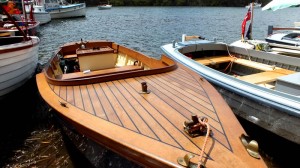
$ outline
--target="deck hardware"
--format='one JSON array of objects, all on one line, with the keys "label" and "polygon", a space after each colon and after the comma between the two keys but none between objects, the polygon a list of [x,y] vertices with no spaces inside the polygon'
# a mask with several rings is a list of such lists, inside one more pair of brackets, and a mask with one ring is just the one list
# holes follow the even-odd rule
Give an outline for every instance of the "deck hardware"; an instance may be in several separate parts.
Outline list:
[{"label": "deck hardware", "polygon": [[187,154],[183,156],[185,157],[178,157],[177,160],[178,164],[180,164],[182,166],[192,168],[197,168],[197,164],[190,162],[190,159],[194,157],[195,157],[195,155],[190,153]]},{"label": "deck hardware", "polygon": [[255,158],[260,159],[259,149],[257,141],[249,139],[251,138],[245,135],[243,133],[240,137],[242,143],[245,147],[250,156],[251,156]]},{"label": "deck hardware", "polygon": [[148,94],[152,91],[148,90],[147,89],[147,83],[145,82],[141,82],[142,91],[141,89],[140,93],[147,94]]},{"label": "deck hardware", "polygon": [[62,102],[58,100],[59,101],[61,106],[64,107],[68,108],[67,105],[67,103],[63,102]]},{"label": "deck hardware", "polygon": [[[207,127],[204,123],[208,121],[209,120],[205,117],[202,117],[201,120],[201,122],[199,122],[199,119],[197,115],[193,114],[191,117],[192,120],[186,121],[185,120],[183,124],[184,130],[189,136],[193,137],[202,136],[200,135],[205,135],[207,132]],[[210,129],[210,135],[212,135],[212,131]]]}]

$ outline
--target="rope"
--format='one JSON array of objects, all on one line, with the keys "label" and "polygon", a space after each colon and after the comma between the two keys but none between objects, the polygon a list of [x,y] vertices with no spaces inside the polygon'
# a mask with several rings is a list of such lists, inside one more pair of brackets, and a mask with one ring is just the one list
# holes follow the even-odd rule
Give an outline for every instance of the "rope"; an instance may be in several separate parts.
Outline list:
[{"label": "rope", "polygon": [[207,124],[207,120],[201,121],[200,119],[199,121],[200,123],[207,126],[207,130],[206,135],[203,146],[202,147],[201,153],[200,154],[197,168],[201,168],[202,160],[204,153],[207,142],[208,137],[210,133],[210,127],[208,123]]}]

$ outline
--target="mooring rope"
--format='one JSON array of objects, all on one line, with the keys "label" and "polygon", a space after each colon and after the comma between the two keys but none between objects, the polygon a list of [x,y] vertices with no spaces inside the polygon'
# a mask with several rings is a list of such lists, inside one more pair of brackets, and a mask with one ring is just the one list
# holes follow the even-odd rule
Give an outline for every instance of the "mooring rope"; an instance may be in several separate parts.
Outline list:
[{"label": "mooring rope", "polygon": [[202,147],[201,153],[200,154],[197,168],[201,168],[203,155],[204,155],[205,148],[207,144],[207,140],[210,133],[210,127],[207,121],[208,120],[201,121],[200,119],[199,121],[200,123],[207,126],[207,130],[203,146]]}]

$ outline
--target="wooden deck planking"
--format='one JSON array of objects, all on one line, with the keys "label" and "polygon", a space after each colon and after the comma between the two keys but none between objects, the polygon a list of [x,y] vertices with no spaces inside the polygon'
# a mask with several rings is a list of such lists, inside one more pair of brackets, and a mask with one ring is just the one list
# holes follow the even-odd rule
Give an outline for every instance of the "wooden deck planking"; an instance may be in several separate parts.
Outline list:
[{"label": "wooden deck planking", "polygon": [[[176,81],[173,84],[176,86],[181,87],[182,90],[190,94],[194,95],[203,99],[203,101],[208,102],[209,102],[203,89],[200,85],[195,85],[195,81],[198,79],[188,80],[188,81],[183,79],[174,77],[172,74],[170,75],[157,75],[160,77],[167,80],[167,82],[172,81]],[[200,93],[200,97],[199,95]]]},{"label": "wooden deck planking", "polygon": [[81,85],[80,88],[83,99],[81,100],[83,100],[83,104],[84,110],[88,112],[93,115],[95,115],[95,112],[91,102],[92,102],[87,89],[87,85]]},{"label": "wooden deck planking", "polygon": [[[142,116],[142,118],[133,116],[131,118],[139,128],[139,133],[145,136],[153,138],[170,145],[176,148],[185,150],[194,153],[199,154],[202,146],[197,144],[203,144],[203,138],[190,138],[183,130],[182,122],[187,119],[179,113],[182,109],[181,105],[177,107],[168,104],[166,100],[170,100],[170,97],[165,99],[157,96],[157,92],[149,94],[142,94],[138,93],[141,89],[140,80],[136,81],[136,79],[140,79],[141,78],[132,78],[126,79],[120,84],[114,84],[121,81],[113,81],[114,85],[120,92],[124,97],[125,101],[127,98],[134,97],[135,101],[129,101],[131,106],[133,106],[137,113]],[[209,120],[211,126],[214,134],[213,139],[208,141],[209,146],[213,144],[218,145],[224,146],[225,148],[230,149],[225,133],[220,128],[222,127],[220,123]],[[110,99],[106,99],[105,97],[111,97],[110,93],[111,94],[116,94],[116,92],[111,91],[107,91],[108,89],[107,83],[103,83],[99,84],[94,84],[95,91],[100,98],[101,96],[101,102],[106,101],[112,103],[112,107],[117,114],[119,109],[115,108],[115,102]],[[152,83],[149,81],[154,80],[158,82],[157,86],[165,85],[163,86],[166,87],[165,82],[169,79],[167,78],[162,81],[157,79],[157,75],[151,75],[153,76],[141,77],[145,78],[147,82]],[[145,129],[146,127],[154,136],[149,136],[149,134],[145,132],[141,131],[141,128]],[[187,139],[190,141],[193,141],[194,146],[189,145],[185,146]],[[122,85],[130,85],[131,90],[124,92],[128,88],[124,89]],[[87,94],[81,94],[78,99],[80,100],[85,99],[84,95],[87,96]],[[174,95],[172,91],[164,93],[165,94]],[[148,101],[152,104],[150,104],[144,99],[151,99],[154,101]],[[120,101],[122,104],[119,105],[126,107],[123,103],[124,101]],[[99,90],[103,89],[105,90],[105,94]],[[180,90],[181,89],[180,85],[176,89]],[[80,88],[88,90],[86,89],[88,88],[82,87]],[[194,81],[199,85],[201,83]],[[201,104],[200,102],[196,102],[196,104]],[[159,123],[163,123],[165,125],[157,124]],[[173,136],[174,133],[178,136]],[[80,93],[85,92],[81,90]],[[141,120],[145,122],[140,123]],[[106,114],[110,116],[112,114]],[[165,88],[160,88],[163,90]],[[90,95],[89,95],[91,97],[95,97]],[[186,97],[189,99],[191,97]],[[217,142],[219,144],[214,144]],[[107,106],[104,107],[107,109]],[[125,126],[119,125],[123,127]],[[215,128],[220,127],[217,129]]]},{"label": "wooden deck planking", "polygon": [[107,85],[107,83],[100,83],[101,88],[104,94],[101,97],[101,102],[103,98],[104,99],[108,99],[106,101],[111,105],[112,109],[107,110],[106,113],[107,116],[109,121],[120,126],[123,126],[116,112],[116,110],[120,109],[121,108],[118,102],[111,91],[105,88],[109,87]]},{"label": "wooden deck planking", "polygon": [[[177,115],[180,113],[176,113],[183,110],[183,107],[177,108],[172,105],[170,105],[166,102],[169,101],[171,101],[170,98],[164,99],[160,97],[157,97],[158,100],[156,101],[162,101],[161,105],[162,104],[165,103],[165,104],[169,105],[170,108],[169,110],[162,110],[166,108],[166,106],[158,105],[156,104],[158,103],[153,104],[158,110],[164,112],[163,115],[167,118],[168,118],[170,123],[179,130],[183,131],[183,125],[182,127],[183,122],[187,120],[186,118],[182,118],[182,116],[180,120],[180,115]],[[220,122],[212,122],[212,120],[209,120],[209,122],[214,132],[214,137],[218,140],[216,141],[224,142],[223,144],[221,144],[227,148],[229,148],[229,144],[227,143],[225,143],[226,141],[226,136],[223,131],[222,127],[220,124]],[[197,114],[199,117],[199,111],[194,114]],[[192,151],[192,149],[185,149],[188,150]],[[156,96],[158,92],[155,92]],[[217,130],[214,128],[218,128],[218,130]],[[199,144],[203,144],[203,142],[202,142]],[[207,116],[205,113],[204,116]],[[195,141],[194,139],[193,141]]]},{"label": "wooden deck planking", "polygon": [[[135,124],[139,133],[146,135],[154,139],[158,139],[157,135],[153,132],[149,125],[150,124],[153,122],[154,122],[150,115],[144,111],[146,110],[144,109],[133,95],[140,96],[133,88],[130,88],[130,85],[124,80],[119,80],[121,81],[116,81],[120,83],[120,85],[116,85],[125,98],[130,104],[132,106],[130,111],[128,113],[130,117],[132,120],[134,119]],[[114,83],[116,82],[115,80]]]},{"label": "wooden deck planking", "polygon": [[67,86],[67,97],[66,101],[73,105],[75,105],[74,95],[73,86]]},{"label": "wooden deck planking", "polygon": [[[132,83],[136,83],[136,81],[134,82],[130,82],[126,81],[126,86],[130,86],[133,90],[131,90],[130,91],[131,95],[125,95],[128,96],[133,96],[135,100],[133,102],[135,103],[134,107],[139,116],[145,122],[139,123],[134,119],[136,118],[132,118],[136,124],[139,128],[147,129],[151,130],[156,137],[157,140],[162,141],[173,146],[178,146],[178,143],[176,143],[161,124],[157,120],[158,116],[151,114],[151,110],[153,109],[153,106],[147,102],[146,102],[144,97],[143,96],[143,95],[138,92],[134,91],[134,89],[132,86]],[[141,130],[142,133],[142,131],[144,132],[146,130]],[[147,134],[143,134],[143,135],[148,136]]]},{"label": "wooden deck planking", "polygon": [[[213,112],[213,108],[209,101],[207,100],[208,102],[203,101],[204,98],[202,98],[194,96],[183,90],[184,86],[180,86],[180,85],[176,88],[171,85],[168,84],[168,81],[162,81],[163,79],[159,76],[152,76],[154,77],[151,81],[152,84],[156,86],[153,87],[160,89],[158,90],[166,95],[170,95],[167,97],[172,100],[176,99],[178,104],[182,104],[180,105],[187,108],[192,112],[189,113],[187,117],[190,118],[191,114],[196,113],[201,110],[202,114],[210,114],[210,118],[216,119],[215,115]],[[198,85],[198,82],[193,82],[194,85]],[[160,83],[158,82],[163,82],[163,84],[159,85],[157,83]],[[177,95],[182,95],[179,97],[175,96]],[[205,97],[206,100],[208,98],[206,97]],[[188,102],[185,100],[189,100]],[[155,82],[157,82],[156,83],[152,83]]]},{"label": "wooden deck planking", "polygon": [[67,90],[66,86],[61,86],[59,89],[59,93],[60,97],[64,99],[65,100],[67,100],[67,92],[66,88]]},{"label": "wooden deck planking", "polygon": [[[193,151],[176,140],[184,137],[189,138],[188,135],[182,132],[183,127],[182,126],[183,122],[190,119],[191,114],[196,114],[199,116],[205,116],[210,118],[209,122],[214,133],[214,138],[228,149],[229,144],[226,144],[226,137],[216,115],[213,111],[214,109],[207,111],[198,110],[203,108],[203,103],[197,95],[190,95],[182,89],[186,83],[202,87],[196,79],[190,78],[190,81],[177,80],[177,78],[164,77],[164,74],[143,77],[139,77],[135,79],[125,80],[121,84],[120,80],[111,82],[101,83],[101,88],[99,84],[89,85],[86,87],[81,86],[79,91],[74,89],[64,88],[69,92],[65,93],[61,88],[56,87],[56,92],[61,93],[61,96],[66,95],[71,95],[74,91],[75,102],[86,111],[99,117],[108,120],[107,116],[111,118],[109,121],[133,131],[138,132],[144,135],[158,140],[178,148],[184,148],[184,150]],[[146,81],[153,86],[156,95],[154,99],[155,104],[143,104],[143,100],[136,99],[136,97],[142,97],[139,92],[141,89],[140,81]],[[132,85],[132,91],[127,90],[121,85]],[[173,137],[170,133],[178,134],[177,130],[183,134],[179,137]],[[168,86],[169,79],[171,79],[172,84],[176,83],[176,88]],[[101,103],[106,102],[105,109],[110,109],[104,113]],[[185,98],[180,98],[176,97],[179,93],[185,95]],[[163,114],[159,112],[161,108],[170,110],[164,112]],[[166,128],[158,123],[165,123],[169,126]],[[187,103],[183,100],[185,99],[195,101]],[[123,100],[115,100],[114,95],[122,99]],[[184,76],[191,76],[186,72],[181,70],[181,72],[185,72]],[[153,108],[155,109],[156,113],[149,114],[149,111],[153,112]],[[133,92],[136,100],[127,100],[133,98]],[[158,132],[153,132],[153,130],[161,130]],[[207,106],[213,106],[206,102]],[[182,112],[183,110],[184,115],[176,111]],[[107,100],[102,98],[107,96]],[[169,99],[169,103],[165,101]],[[171,115],[171,119],[167,117]],[[144,96],[148,97],[146,93]],[[104,89],[105,93],[101,90]],[[194,92],[192,89],[190,92]],[[77,103],[81,101],[83,103]],[[183,118],[180,120],[177,118]],[[127,122],[131,120],[133,122]],[[209,99],[205,96],[208,101]]]},{"label": "wooden deck planking", "polygon": [[101,118],[106,119],[107,119],[100,101],[95,88],[94,85],[87,85],[88,92],[90,97],[91,101],[94,111],[95,115]]},{"label": "wooden deck planking", "polygon": [[101,111],[97,111],[96,114],[97,116],[109,121],[111,120],[110,116],[107,115],[113,113],[114,113],[113,107],[112,106],[106,97],[103,91],[101,86],[97,83],[98,84],[93,84],[94,88],[99,100],[100,105],[98,106],[101,106]]},{"label": "wooden deck planking", "polygon": [[78,87],[80,86],[74,86],[73,89],[75,102],[75,106],[80,109],[84,109],[82,97],[80,88]]},{"label": "wooden deck planking", "polygon": [[[163,81],[164,77],[160,75],[156,75],[156,79],[159,80],[165,84],[160,86],[164,87],[162,86],[169,86],[164,88],[167,90],[174,91],[176,91],[181,94],[186,96],[187,99],[191,99],[195,101],[196,102],[200,101],[203,105],[204,106],[210,110],[213,111],[211,104],[209,100],[206,96],[204,92],[201,92],[201,95],[197,94],[196,95],[197,91],[193,90],[194,87],[199,85],[200,84],[196,81],[188,81],[189,84],[192,84],[192,86],[186,87],[187,82],[178,82],[178,80],[166,80],[169,78],[165,78],[167,79]],[[174,81],[172,84],[172,85],[169,85],[170,81]],[[173,86],[174,85],[178,86],[177,87]],[[171,90],[172,89],[174,90]]]},{"label": "wooden deck planking", "polygon": [[60,86],[55,86],[54,85],[53,90],[55,93],[55,94],[60,95],[59,92],[60,94]]},{"label": "wooden deck planking", "polygon": [[[174,144],[171,144],[172,141],[181,146],[181,149],[184,145],[184,144],[189,137],[183,131],[182,124],[183,123],[179,121],[185,121],[185,117],[180,114],[164,101],[159,98],[155,93],[151,92],[150,94],[141,94],[139,100],[139,101],[148,114],[149,113],[151,117],[155,122],[151,123],[151,127],[153,131],[154,131],[161,141],[171,145],[174,146]],[[131,82],[131,87],[136,88],[139,86],[139,82]],[[179,140],[183,140],[183,142],[177,141]],[[191,149],[184,149],[187,150],[193,150]],[[195,148],[196,146],[192,147]],[[189,147],[184,147],[187,148]]]},{"label": "wooden deck planking", "polygon": [[[161,93],[163,94],[159,94],[159,95],[161,99],[167,100],[169,101],[165,103],[169,103],[172,107],[177,107],[177,110],[182,113],[182,115],[186,117],[186,120],[190,120],[192,114],[197,114],[199,117],[204,116],[208,117],[209,121],[213,126],[215,129],[221,132],[223,131],[220,125],[220,122],[213,108],[212,104],[207,104],[211,109],[210,111],[209,108],[204,108],[204,111],[203,108],[203,102],[200,101],[196,98],[192,98],[194,97],[189,95],[182,93],[177,92],[180,91],[182,87],[179,87],[171,91],[169,86],[154,84],[153,82],[154,89],[155,87],[157,90],[156,94]],[[151,78],[152,81],[159,80],[161,80],[161,78],[157,78],[156,74],[153,79]],[[195,85],[199,85],[199,83],[195,81],[193,84]],[[175,96],[177,95],[181,95],[180,97]],[[182,97],[182,95],[185,95],[185,97]],[[148,77],[148,78],[152,77],[153,76]]]},{"label": "wooden deck planking", "polygon": [[124,96],[118,89],[116,85],[120,85],[120,83],[112,81],[113,82],[107,82],[108,89],[110,89],[114,96],[114,97],[118,97],[118,99],[114,99],[113,102],[114,100],[119,101],[114,103],[118,104],[117,106],[113,106],[113,107],[115,110],[116,114],[124,127],[128,129],[133,131],[138,132],[138,129],[135,122],[131,116],[130,118],[130,114],[133,110],[132,111],[132,106],[128,102]]}]

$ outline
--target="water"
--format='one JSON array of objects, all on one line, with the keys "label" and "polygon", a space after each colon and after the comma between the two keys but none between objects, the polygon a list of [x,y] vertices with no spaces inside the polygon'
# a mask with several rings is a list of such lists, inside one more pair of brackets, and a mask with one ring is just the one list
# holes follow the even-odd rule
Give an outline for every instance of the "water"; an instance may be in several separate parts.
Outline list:
[{"label": "water", "polygon": [[[40,34],[39,36],[41,40],[39,58],[39,64],[44,65],[60,45],[69,42],[84,40],[102,39],[111,40],[128,47],[147,54],[153,57],[159,57],[162,53],[160,49],[161,45],[172,42],[174,40],[181,41],[181,34],[194,35],[200,35],[208,39],[216,39],[223,42],[230,43],[241,38],[241,24],[243,19],[247,12],[247,8],[231,7],[119,7],[114,7],[110,10],[98,10],[97,7],[89,7],[85,18],[53,20],[48,24],[40,27]],[[84,158],[65,143],[47,105],[43,101],[39,96],[35,83],[34,78],[23,87],[12,94],[7,99],[0,101],[1,109],[0,120],[1,124],[0,149],[0,167],[30,167],[34,166],[41,167],[90,167]],[[296,164],[297,158],[289,153],[300,151],[298,145],[292,144],[271,134],[261,131],[254,126],[240,119],[246,131],[259,141],[264,157],[269,167],[291,167]],[[262,11],[259,9],[254,9],[253,32],[253,38],[263,40],[267,33],[268,24],[277,27],[293,27],[294,22],[297,21],[300,12],[299,8],[290,8],[276,11]]]}]

